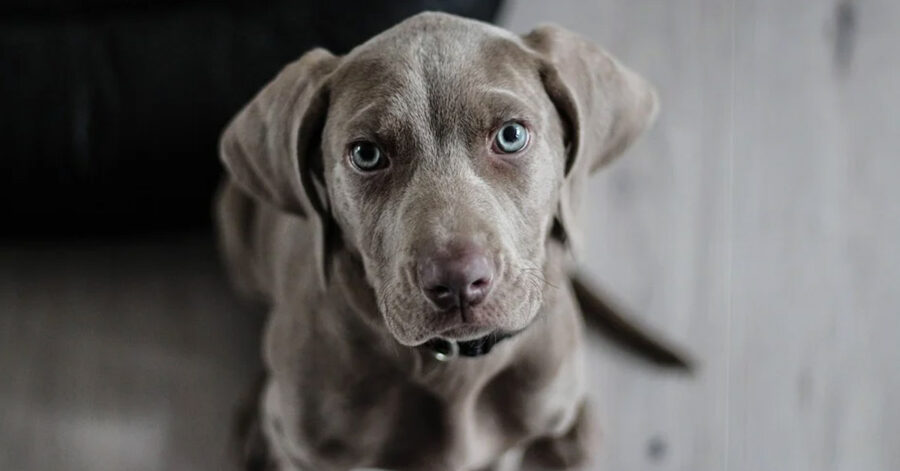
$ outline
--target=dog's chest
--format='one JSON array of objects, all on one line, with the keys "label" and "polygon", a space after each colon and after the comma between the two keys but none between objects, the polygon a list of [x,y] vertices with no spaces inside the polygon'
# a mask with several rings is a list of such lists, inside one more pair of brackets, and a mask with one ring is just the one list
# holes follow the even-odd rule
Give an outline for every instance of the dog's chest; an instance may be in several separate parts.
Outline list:
[{"label": "dog's chest", "polygon": [[[290,420],[297,427],[279,427],[270,438],[284,443],[278,446],[294,465],[283,469],[305,469],[295,463],[306,463],[310,469],[344,469],[361,466],[400,470],[468,470],[487,466],[509,448],[529,438],[560,433],[572,422],[582,392],[577,355],[573,350],[572,357],[560,362],[555,369],[549,369],[547,364],[520,359],[481,376],[452,368],[473,369],[480,360],[458,359],[459,365],[424,365],[426,377],[420,382],[383,377],[384,372],[372,372],[379,376],[355,382],[353,386],[318,394],[299,407],[269,404],[270,420]],[[279,402],[282,398],[272,397],[266,399]]]}]

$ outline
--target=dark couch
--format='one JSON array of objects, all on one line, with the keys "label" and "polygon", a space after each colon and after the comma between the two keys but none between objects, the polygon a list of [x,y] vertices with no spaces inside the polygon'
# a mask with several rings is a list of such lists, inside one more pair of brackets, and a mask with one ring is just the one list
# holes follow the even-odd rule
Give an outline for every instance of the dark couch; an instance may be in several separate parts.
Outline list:
[{"label": "dark couch", "polygon": [[179,230],[209,224],[210,198],[221,174],[215,150],[219,132],[234,113],[285,64],[309,48],[321,45],[339,54],[406,17],[421,10],[441,10],[490,21],[494,18],[502,0],[364,0],[310,1],[246,0],[212,1],[190,0],[146,1],[135,0],[39,1],[15,0],[0,6],[0,206],[0,235],[37,236],[108,234]]}]

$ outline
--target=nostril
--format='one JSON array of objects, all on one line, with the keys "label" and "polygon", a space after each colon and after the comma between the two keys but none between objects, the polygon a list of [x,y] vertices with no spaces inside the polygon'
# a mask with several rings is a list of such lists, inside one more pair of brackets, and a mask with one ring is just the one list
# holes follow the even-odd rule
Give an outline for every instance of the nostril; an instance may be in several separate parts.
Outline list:
[{"label": "nostril", "polygon": [[464,294],[464,302],[469,305],[473,306],[481,303],[486,297],[490,289],[491,277],[486,276],[477,279],[470,283]]},{"label": "nostril", "polygon": [[431,294],[437,297],[443,297],[448,296],[453,294],[451,289],[449,287],[438,285],[426,289]]},{"label": "nostril", "polygon": [[450,286],[439,284],[431,284],[423,287],[423,290],[426,296],[440,309],[449,309],[458,305],[459,302],[457,292]]},{"label": "nostril", "polygon": [[487,287],[491,281],[487,278],[481,278],[471,283],[470,287],[477,289],[483,289]]}]

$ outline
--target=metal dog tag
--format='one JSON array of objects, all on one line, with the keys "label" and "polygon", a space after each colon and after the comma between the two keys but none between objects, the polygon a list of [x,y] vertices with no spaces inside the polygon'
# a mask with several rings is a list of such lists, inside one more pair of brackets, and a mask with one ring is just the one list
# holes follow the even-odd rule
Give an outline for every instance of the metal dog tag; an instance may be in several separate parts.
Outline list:
[{"label": "metal dog tag", "polygon": [[431,349],[435,359],[442,362],[447,362],[451,361],[457,357],[459,353],[459,347],[457,343],[443,339],[435,339],[429,342],[429,346]]}]

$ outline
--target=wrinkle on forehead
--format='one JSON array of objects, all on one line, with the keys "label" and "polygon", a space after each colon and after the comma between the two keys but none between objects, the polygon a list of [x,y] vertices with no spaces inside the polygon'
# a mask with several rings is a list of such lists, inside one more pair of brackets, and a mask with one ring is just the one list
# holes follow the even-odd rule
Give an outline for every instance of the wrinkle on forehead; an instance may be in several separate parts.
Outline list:
[{"label": "wrinkle on forehead", "polygon": [[403,152],[435,154],[450,145],[477,137],[485,137],[503,119],[523,119],[540,116],[539,105],[521,95],[534,93],[541,86],[534,68],[527,65],[529,57],[513,40],[455,26],[431,25],[412,34],[383,38],[351,52],[333,77],[332,97],[339,106],[339,121],[350,139],[374,139],[388,141]]}]

